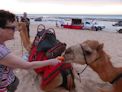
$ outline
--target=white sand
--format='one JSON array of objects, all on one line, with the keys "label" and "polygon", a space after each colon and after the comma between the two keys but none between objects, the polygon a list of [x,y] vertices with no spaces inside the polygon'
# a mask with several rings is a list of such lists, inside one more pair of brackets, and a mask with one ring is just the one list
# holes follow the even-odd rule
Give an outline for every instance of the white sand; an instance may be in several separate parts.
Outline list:
[{"label": "white sand", "polygon": [[[102,22],[105,26],[106,24],[106,29],[103,30],[105,31],[97,31],[79,30],[66,29],[62,28],[57,28],[49,23],[42,23],[45,24],[47,28],[52,27],[55,29],[57,37],[60,41],[67,43],[67,47],[68,47],[75,44],[80,43],[84,41],[89,39],[92,40],[97,40],[102,43],[104,43],[104,48],[107,53],[111,56],[111,60],[114,66],[118,67],[120,66],[121,68],[122,64],[122,34],[121,34],[114,32],[106,32],[109,31],[115,31],[116,29],[110,25],[114,24],[111,22]],[[78,79],[77,84],[77,88],[78,92],[97,92],[96,90],[98,86],[102,88],[104,86],[106,86],[103,81],[101,81],[98,75],[89,68],[87,68],[84,72],[84,73],[80,75],[81,79],[81,84]],[[22,70],[17,70],[15,71],[20,80],[20,83],[17,91],[15,92],[39,92],[37,88],[34,85],[34,81],[33,77],[30,76],[28,71]],[[11,41],[10,41],[7,43],[10,49],[12,49],[14,53],[21,57],[22,53],[22,48],[21,42],[18,31],[15,36],[15,40]],[[30,35],[31,33],[31,40],[33,40],[36,34],[37,28],[37,24],[31,24],[30,28],[31,30]],[[77,66],[77,71],[81,72],[84,67],[84,66],[75,65],[76,68]],[[62,91],[57,91],[60,92]],[[41,90],[40,92],[42,92]],[[25,50],[24,51],[25,53]]]}]

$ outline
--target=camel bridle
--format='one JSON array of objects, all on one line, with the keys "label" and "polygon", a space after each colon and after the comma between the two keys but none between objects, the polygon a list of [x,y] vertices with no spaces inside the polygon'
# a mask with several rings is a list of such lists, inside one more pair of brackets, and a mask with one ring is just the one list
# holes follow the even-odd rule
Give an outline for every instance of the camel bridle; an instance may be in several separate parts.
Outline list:
[{"label": "camel bridle", "polygon": [[[86,69],[89,65],[87,61],[86,55],[84,49],[82,45],[80,43],[80,46],[83,52],[83,55],[86,66],[85,67],[82,71],[77,73],[80,79],[80,73],[81,75]],[[94,63],[99,59],[102,57],[99,57],[95,59],[92,63]],[[80,80],[80,81],[81,81],[82,80]]]},{"label": "camel bridle", "polygon": [[[84,49],[82,45],[80,45],[81,49],[82,49],[85,62],[86,66],[85,67],[82,71],[82,72],[77,73],[80,79],[80,74],[82,74],[86,69],[89,65],[87,60],[86,55]],[[113,84],[121,78],[122,78],[122,73],[120,73],[117,77],[110,82],[112,84]],[[92,64],[99,60],[101,57],[100,56],[93,61],[92,61],[91,65]],[[81,78],[80,81],[81,83]]]}]

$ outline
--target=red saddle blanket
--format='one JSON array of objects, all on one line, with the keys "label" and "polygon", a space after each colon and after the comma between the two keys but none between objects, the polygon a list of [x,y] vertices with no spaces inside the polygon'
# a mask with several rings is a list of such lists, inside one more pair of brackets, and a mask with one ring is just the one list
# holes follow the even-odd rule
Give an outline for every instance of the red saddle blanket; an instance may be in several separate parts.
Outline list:
[{"label": "red saddle blanket", "polygon": [[[36,73],[39,74],[41,73],[42,75],[42,80],[40,85],[42,86],[40,87],[43,87],[53,80],[60,72],[61,74],[61,71],[63,71],[67,69],[71,69],[72,68],[71,64],[67,63],[62,63],[64,62],[57,64],[58,65],[50,66],[49,66],[37,68],[35,70]],[[45,62],[43,61],[48,59],[43,51],[35,53],[36,52],[36,48],[33,48],[29,57],[29,61],[31,62],[36,61],[40,61]]]}]

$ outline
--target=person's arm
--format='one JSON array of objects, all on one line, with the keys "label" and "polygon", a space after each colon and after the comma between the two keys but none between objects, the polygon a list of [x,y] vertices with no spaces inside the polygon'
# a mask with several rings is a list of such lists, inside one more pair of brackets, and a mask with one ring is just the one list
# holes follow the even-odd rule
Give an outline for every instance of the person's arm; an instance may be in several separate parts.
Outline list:
[{"label": "person's arm", "polygon": [[20,58],[16,56],[11,53],[9,54],[1,60],[0,59],[0,64],[13,68],[29,69],[32,69],[41,67],[49,65],[55,65],[61,62],[59,61],[61,60],[55,59],[50,59],[45,61],[41,61],[29,62],[25,61]]}]

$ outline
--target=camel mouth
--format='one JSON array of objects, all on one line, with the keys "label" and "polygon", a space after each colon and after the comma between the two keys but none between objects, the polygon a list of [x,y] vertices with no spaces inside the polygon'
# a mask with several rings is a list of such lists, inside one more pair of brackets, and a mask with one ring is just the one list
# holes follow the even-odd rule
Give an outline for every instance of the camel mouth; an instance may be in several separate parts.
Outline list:
[{"label": "camel mouth", "polygon": [[71,57],[70,58],[66,56],[68,55],[65,55],[65,52],[62,56],[64,57],[64,62],[67,63],[71,63],[73,60]]}]

